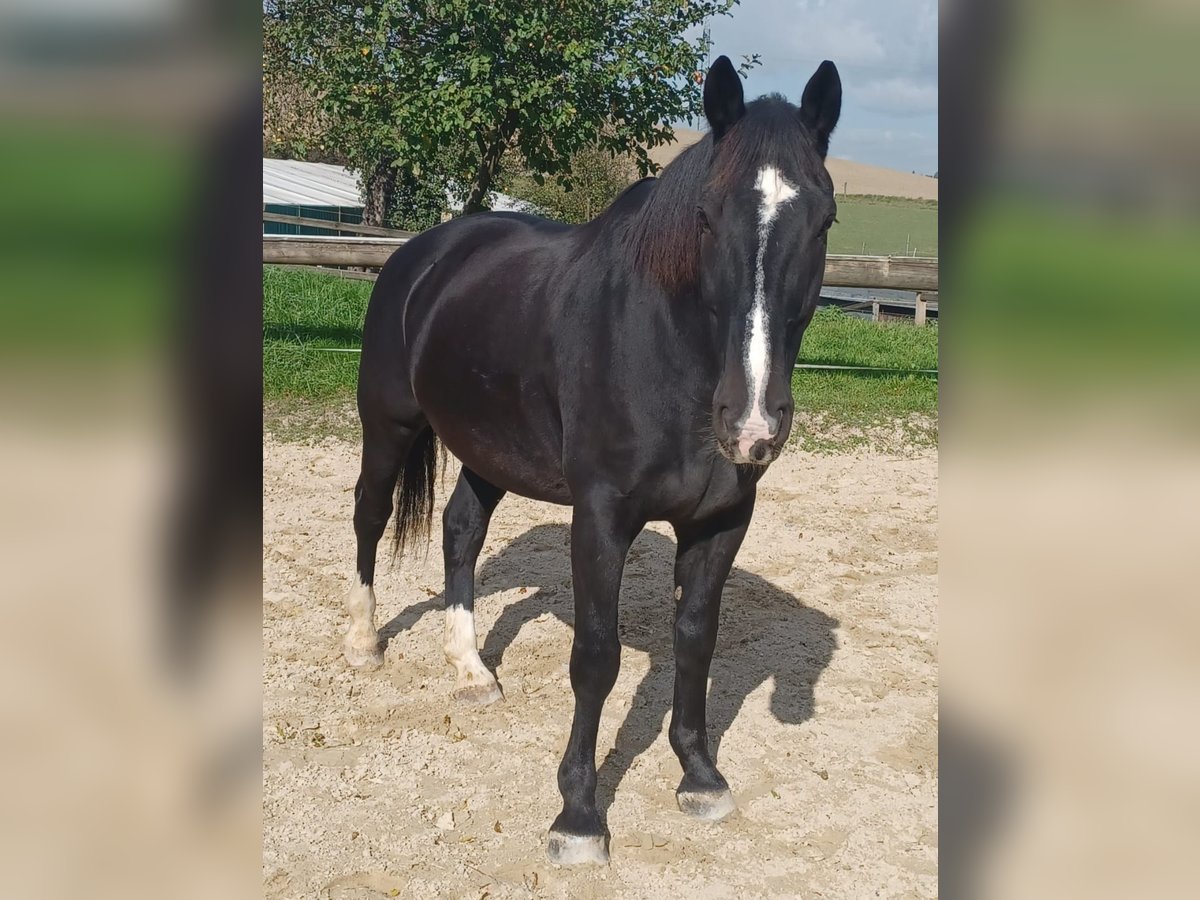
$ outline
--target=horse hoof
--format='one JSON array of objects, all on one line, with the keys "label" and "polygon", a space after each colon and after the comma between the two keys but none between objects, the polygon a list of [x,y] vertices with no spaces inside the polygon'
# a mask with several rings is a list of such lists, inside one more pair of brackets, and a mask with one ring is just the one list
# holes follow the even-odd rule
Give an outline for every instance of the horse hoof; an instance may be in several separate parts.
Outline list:
[{"label": "horse hoof", "polygon": [[564,834],[550,831],[547,847],[547,856],[550,862],[559,865],[608,865],[609,859],[606,838],[601,835],[576,835]]},{"label": "horse hoof", "polygon": [[456,688],[452,694],[454,700],[462,703],[485,706],[504,699],[503,694],[498,684],[494,681],[487,684],[472,684]]},{"label": "horse hoof", "polygon": [[730,790],[726,789],[721,791],[711,792],[677,792],[677,802],[680,810],[686,815],[706,821],[718,822],[726,818],[737,809]]},{"label": "horse hoof", "polygon": [[378,643],[370,644],[364,647],[347,642],[344,646],[344,656],[348,664],[353,667],[367,670],[379,668],[384,663],[384,654]]}]

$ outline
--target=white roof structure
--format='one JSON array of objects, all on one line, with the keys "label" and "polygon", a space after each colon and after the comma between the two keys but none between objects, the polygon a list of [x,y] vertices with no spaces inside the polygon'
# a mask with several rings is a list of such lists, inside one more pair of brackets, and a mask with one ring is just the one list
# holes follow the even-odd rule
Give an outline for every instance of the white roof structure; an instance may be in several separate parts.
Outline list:
[{"label": "white roof structure", "polygon": [[361,207],[363,203],[358,186],[358,178],[355,172],[343,167],[327,164],[263,158],[263,203],[303,206]]},{"label": "white roof structure", "polygon": [[[263,158],[263,203],[316,207],[362,207],[363,203],[358,186],[358,176],[354,171],[339,166],[301,161]],[[533,204],[496,192],[490,192],[489,207],[494,211],[539,212]],[[454,212],[462,211],[462,202],[454,199],[448,189],[447,194],[448,207]]]}]

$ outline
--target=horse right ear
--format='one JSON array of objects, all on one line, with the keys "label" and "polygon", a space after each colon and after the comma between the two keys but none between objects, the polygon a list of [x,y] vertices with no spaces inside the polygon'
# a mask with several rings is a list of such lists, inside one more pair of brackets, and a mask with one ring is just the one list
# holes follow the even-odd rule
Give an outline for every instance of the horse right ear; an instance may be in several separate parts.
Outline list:
[{"label": "horse right ear", "polygon": [[842,86],[837,68],[830,60],[823,61],[807,84],[803,92],[800,113],[800,118],[813,132],[817,149],[823,160],[827,154],[830,135],[836,126],[840,116],[842,97]]},{"label": "horse right ear", "polygon": [[745,114],[744,96],[740,77],[730,60],[722,54],[710,67],[704,84],[703,97],[704,111],[711,128],[714,141],[719,140],[727,130]]}]

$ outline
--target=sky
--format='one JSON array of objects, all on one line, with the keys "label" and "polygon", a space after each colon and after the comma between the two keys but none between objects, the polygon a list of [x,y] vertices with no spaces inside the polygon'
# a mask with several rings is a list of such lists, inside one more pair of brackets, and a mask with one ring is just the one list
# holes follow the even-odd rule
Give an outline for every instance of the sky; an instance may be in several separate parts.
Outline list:
[{"label": "sky", "polygon": [[806,82],[822,60],[830,59],[837,65],[843,85],[843,104],[840,122],[831,140],[830,156],[931,176],[938,169],[937,0],[742,0],[729,16],[710,19],[713,58],[723,53],[739,65],[742,54],[760,53],[762,64],[751,70],[744,84],[747,100],[768,93],[780,93],[798,105]]}]

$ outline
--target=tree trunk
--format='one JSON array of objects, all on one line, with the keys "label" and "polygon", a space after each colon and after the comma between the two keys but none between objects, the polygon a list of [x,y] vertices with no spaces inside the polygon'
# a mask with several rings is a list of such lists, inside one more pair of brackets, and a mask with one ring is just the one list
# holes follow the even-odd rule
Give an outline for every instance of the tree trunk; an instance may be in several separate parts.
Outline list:
[{"label": "tree trunk", "polygon": [[372,167],[364,185],[364,199],[363,224],[382,227],[388,227],[394,207],[397,172],[391,160],[385,160]]},{"label": "tree trunk", "polygon": [[473,181],[471,190],[464,204],[463,213],[470,214],[488,210],[485,201],[490,189],[493,178],[493,172],[484,161],[480,166]]},{"label": "tree trunk", "polygon": [[479,167],[472,181],[472,186],[464,205],[463,214],[469,214],[484,211],[488,208],[486,204],[487,197],[494,179],[504,147],[503,142],[495,141],[487,149],[482,156]]},{"label": "tree trunk", "polygon": [[464,205],[463,214],[470,214],[486,210],[487,197],[499,168],[503,155],[514,132],[514,116],[510,113],[494,134],[491,141],[481,146],[482,152],[479,166],[473,179],[470,191]]}]

